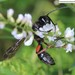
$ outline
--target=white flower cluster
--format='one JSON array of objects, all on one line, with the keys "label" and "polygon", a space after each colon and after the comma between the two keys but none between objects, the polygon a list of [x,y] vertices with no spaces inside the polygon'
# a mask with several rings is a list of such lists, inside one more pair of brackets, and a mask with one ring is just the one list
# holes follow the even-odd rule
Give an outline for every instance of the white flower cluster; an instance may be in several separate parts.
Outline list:
[{"label": "white flower cluster", "polygon": [[[25,31],[23,28],[21,33],[17,33],[19,32],[17,27],[19,25],[17,24],[20,24],[20,28],[23,24],[25,29],[27,29],[25,27],[27,26],[31,28],[32,26],[32,16],[29,14],[24,14],[26,15],[21,14],[20,13],[15,21],[14,17],[13,19],[14,11],[13,9],[9,9],[8,11],[7,9],[7,20],[12,23],[17,25],[16,27],[15,25],[15,27],[12,31],[11,33],[14,37],[16,39],[20,39],[25,38],[24,43],[24,45],[28,46],[32,44],[34,37],[32,32],[30,31]],[[0,29],[3,29],[5,27],[5,23],[4,22],[0,22]],[[1,15],[1,17],[2,17],[2,16]]]},{"label": "white flower cluster", "polygon": [[71,43],[75,41],[74,32],[74,27],[72,30],[69,26],[65,31],[64,35],[65,33],[65,36],[64,36],[67,41],[69,42],[66,46],[66,52],[72,52],[73,49],[75,49],[74,47],[75,45],[74,45]]},{"label": "white flower cluster", "polygon": [[10,33],[15,37],[13,38],[20,39],[25,38],[24,43],[24,45],[29,46],[31,45],[34,39],[33,33],[30,31],[29,32],[23,31],[20,33],[18,33],[18,29],[17,28],[13,28],[15,29]]},{"label": "white flower cluster", "polygon": [[[38,28],[40,29],[36,31],[35,34],[39,36],[41,38],[42,38],[46,37],[50,43],[53,42],[54,42],[54,47],[64,47],[66,50],[66,52],[72,52],[73,49],[75,49],[74,40],[75,42],[74,33],[74,27],[72,30],[70,27],[66,28],[65,32],[64,33],[63,37],[61,37],[61,34],[63,33],[61,33],[59,28],[58,25],[55,25],[51,22],[49,25],[48,23],[42,27]],[[9,9],[8,11],[7,9],[7,17],[6,21],[11,22],[14,26],[15,24],[15,26],[11,33],[14,37],[14,38],[19,39],[25,38],[24,43],[24,45],[28,46],[31,45],[34,39],[34,35],[31,31],[31,30],[26,30],[27,28],[31,28],[32,29],[32,16],[30,14],[26,14],[22,15],[24,14],[19,14],[16,20],[13,18],[14,12],[14,10],[13,9]],[[0,29],[3,29],[4,28],[6,23],[3,21],[2,21],[4,18],[2,14],[0,14],[0,20],[2,17],[2,20],[0,22]],[[53,34],[51,35],[44,36],[49,33],[47,31],[51,30],[51,31],[49,32]],[[19,34],[18,27],[21,27],[21,29],[22,30]],[[23,25],[23,30],[22,28]],[[63,39],[65,40],[62,40]]]},{"label": "white flower cluster", "polygon": [[[68,52],[72,52],[73,49],[75,49],[74,44],[73,44],[75,40],[74,33],[74,27],[72,30],[70,27],[66,28],[65,33],[64,31],[64,36],[63,37],[59,36],[61,35],[61,33],[57,25],[56,24],[55,29],[52,30],[55,30],[51,32],[55,32],[53,36],[47,36],[48,39],[51,43],[51,41],[55,42],[55,47],[65,47],[67,53]],[[65,42],[61,40],[64,39],[65,41]],[[58,37],[59,37],[59,38],[58,39]]]},{"label": "white flower cluster", "polygon": [[[34,38],[33,33],[30,31],[27,32],[25,30],[22,30],[22,32],[21,33],[18,33],[18,29],[15,27],[11,33],[14,36],[14,38],[16,38],[16,39],[22,39],[22,38],[25,38],[25,40],[24,40],[24,45],[28,46],[32,44]],[[31,20],[32,20],[32,16],[30,14],[26,14],[24,16],[21,14],[18,15],[18,18],[16,19],[16,22],[17,24],[21,23],[22,26],[24,24],[29,26],[32,27],[32,21]],[[10,15],[9,17],[12,16],[11,14],[13,14],[13,11],[11,9],[8,10],[8,12]],[[12,13],[10,14],[10,13]]]}]

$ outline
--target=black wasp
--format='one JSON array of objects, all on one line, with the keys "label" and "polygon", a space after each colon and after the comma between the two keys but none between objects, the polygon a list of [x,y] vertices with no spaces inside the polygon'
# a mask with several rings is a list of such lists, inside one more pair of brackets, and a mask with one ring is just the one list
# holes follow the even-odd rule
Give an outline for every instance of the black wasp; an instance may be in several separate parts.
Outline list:
[{"label": "black wasp", "polygon": [[[43,41],[45,40],[38,35],[34,33],[33,32],[34,36],[34,39],[37,41],[38,45],[36,48],[36,54],[37,54],[39,59],[45,63],[50,65],[54,65],[55,63],[54,59],[50,56],[51,55],[46,52],[46,51],[48,47],[48,44],[45,42]],[[60,7],[62,8],[58,8],[54,10],[53,10],[46,15],[42,16],[40,16],[38,20],[34,23],[32,27],[33,31],[45,32],[49,32],[53,29],[49,28],[43,31],[41,29],[44,25],[46,28],[46,24],[53,24],[55,27],[55,25],[48,15],[53,12],[60,9],[66,8],[68,7]],[[17,48],[24,39],[25,38],[18,40],[16,43],[7,50],[5,52],[3,55],[3,58],[6,59],[12,57],[10,56],[15,54],[14,53],[17,49]],[[42,43],[46,44],[47,46],[47,48],[43,48]]]}]

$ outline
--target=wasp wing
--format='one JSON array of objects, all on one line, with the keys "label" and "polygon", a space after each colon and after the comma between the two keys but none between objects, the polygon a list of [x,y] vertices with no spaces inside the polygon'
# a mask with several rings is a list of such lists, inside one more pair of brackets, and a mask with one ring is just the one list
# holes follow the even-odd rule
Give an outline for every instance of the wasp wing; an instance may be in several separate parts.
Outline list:
[{"label": "wasp wing", "polygon": [[19,40],[9,48],[7,49],[3,55],[3,59],[11,58],[15,53],[16,53],[17,49],[21,43],[24,39],[25,38],[23,38]]}]

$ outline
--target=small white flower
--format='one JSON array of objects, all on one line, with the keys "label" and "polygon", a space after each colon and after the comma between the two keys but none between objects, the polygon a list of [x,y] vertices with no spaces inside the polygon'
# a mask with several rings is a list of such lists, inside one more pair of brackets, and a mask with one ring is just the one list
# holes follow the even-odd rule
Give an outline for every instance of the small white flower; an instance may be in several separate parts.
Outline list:
[{"label": "small white flower", "polygon": [[29,14],[28,14],[23,15],[27,18],[25,19],[31,20],[32,18],[33,17]]},{"label": "small white flower", "polygon": [[49,41],[49,42],[52,41],[53,41],[57,38],[54,36],[47,36],[47,37]]},{"label": "small white flower", "polygon": [[13,36],[17,34],[17,28],[14,28],[12,32],[11,33]]},{"label": "small white flower", "polygon": [[56,43],[56,47],[61,47],[65,44],[60,40],[58,40]]},{"label": "small white flower", "polygon": [[13,16],[14,12],[14,10],[13,9],[9,9],[8,11],[7,9],[7,16],[8,18]]},{"label": "small white flower", "polygon": [[24,30],[20,33],[19,34],[17,28],[13,28],[15,29],[10,33],[15,37],[13,38],[20,39],[25,38],[24,43],[25,46],[30,46],[32,43],[34,39],[33,33],[32,32],[28,32],[28,36],[27,34]]},{"label": "small white flower", "polygon": [[23,37],[23,33],[19,33],[19,34],[14,35],[14,38],[18,39],[22,39]]},{"label": "small white flower", "polygon": [[20,23],[23,19],[25,17],[21,14],[19,14],[17,19],[16,22],[16,23]]},{"label": "small white flower", "polygon": [[30,26],[31,28],[32,26],[32,16],[29,14],[25,14],[23,20],[22,19],[22,24],[24,24],[25,22],[25,24]]},{"label": "small white flower", "polygon": [[32,43],[34,39],[33,33],[32,32],[28,32],[28,35],[29,39],[27,41],[25,38],[24,43],[25,46],[30,46]]},{"label": "small white flower", "polygon": [[44,36],[44,32],[36,31],[35,34],[37,35],[41,38],[45,37]]},{"label": "small white flower", "polygon": [[67,41],[73,42],[74,40],[74,27],[72,30],[69,26],[67,29],[66,27],[65,33],[65,37]]},{"label": "small white flower", "polygon": [[14,38],[19,39],[25,38],[24,37],[25,32],[23,30],[22,33],[16,33],[18,34],[14,35]]},{"label": "small white flower", "polygon": [[18,32],[17,28],[13,28],[15,29],[10,33],[14,36],[14,38],[18,39],[22,39],[22,38],[26,37],[26,32],[24,31],[21,32],[23,33],[18,33]]},{"label": "small white flower", "polygon": [[27,35],[26,31],[23,30],[22,32],[23,34],[24,39]]},{"label": "small white flower", "polygon": [[71,31],[71,28],[69,26],[67,29],[66,27],[65,34],[65,38],[69,38],[74,36],[74,27]]},{"label": "small white flower", "polygon": [[48,23],[42,27],[39,28],[40,31],[49,31],[54,29],[54,26],[52,22],[49,24]]},{"label": "small white flower", "polygon": [[13,9],[9,9],[8,11],[7,9],[7,18],[8,18],[10,22],[15,22],[15,19],[13,18],[14,10]]},{"label": "small white flower", "polygon": [[71,45],[70,43],[66,45],[66,54],[68,52],[72,52],[72,43]]},{"label": "small white flower", "polygon": [[1,22],[0,23],[0,29],[3,29],[5,27],[5,23]]}]

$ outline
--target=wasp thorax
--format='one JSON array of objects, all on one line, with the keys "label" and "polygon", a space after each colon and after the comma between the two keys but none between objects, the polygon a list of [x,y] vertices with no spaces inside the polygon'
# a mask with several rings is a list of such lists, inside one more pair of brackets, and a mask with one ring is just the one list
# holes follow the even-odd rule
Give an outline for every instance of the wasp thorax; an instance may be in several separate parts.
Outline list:
[{"label": "wasp thorax", "polygon": [[40,16],[38,20],[39,21],[36,21],[32,27],[32,29],[35,31],[40,29],[38,28],[45,26],[46,24],[50,24],[51,23],[51,19],[47,16]]}]

